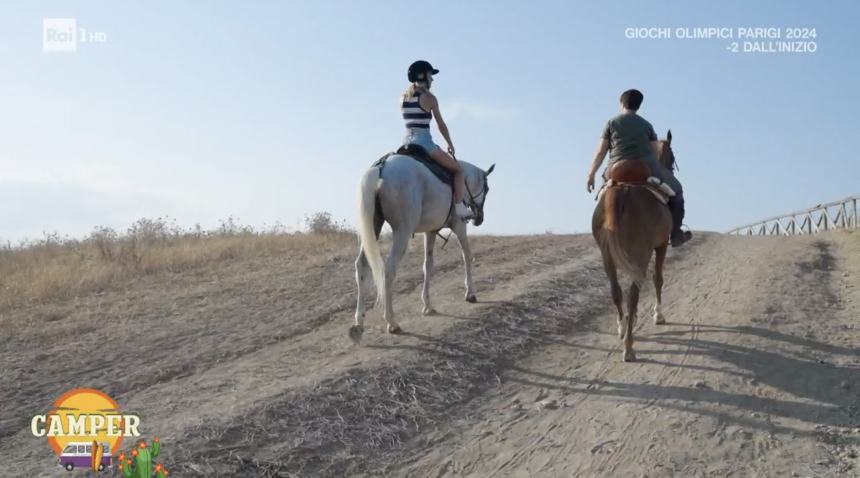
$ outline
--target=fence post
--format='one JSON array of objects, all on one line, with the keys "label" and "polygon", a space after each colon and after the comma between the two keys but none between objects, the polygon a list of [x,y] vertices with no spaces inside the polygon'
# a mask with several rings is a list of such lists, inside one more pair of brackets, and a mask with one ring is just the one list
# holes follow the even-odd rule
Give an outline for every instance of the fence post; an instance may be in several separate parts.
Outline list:
[{"label": "fence post", "polygon": [[840,206],[842,228],[847,229],[851,227],[848,209],[848,202],[843,202]]},{"label": "fence post", "polygon": [[857,223],[857,198],[854,198],[851,202],[855,203],[854,204],[854,229],[856,229],[858,228]]}]

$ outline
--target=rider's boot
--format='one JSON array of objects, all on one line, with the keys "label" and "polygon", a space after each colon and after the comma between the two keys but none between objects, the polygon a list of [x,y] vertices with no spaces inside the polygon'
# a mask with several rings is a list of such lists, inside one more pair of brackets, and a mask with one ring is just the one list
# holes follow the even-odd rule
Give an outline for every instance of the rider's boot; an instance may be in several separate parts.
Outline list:
[{"label": "rider's boot", "polygon": [[468,221],[473,217],[473,213],[471,209],[462,202],[459,202],[455,204],[454,212],[457,217],[464,221]]},{"label": "rider's boot", "polygon": [[670,240],[672,247],[677,247],[688,241],[692,238],[692,233],[689,231],[683,231],[681,228],[685,213],[683,196],[676,196],[671,198],[667,204],[671,212],[673,225],[672,226],[672,231],[670,236]]}]

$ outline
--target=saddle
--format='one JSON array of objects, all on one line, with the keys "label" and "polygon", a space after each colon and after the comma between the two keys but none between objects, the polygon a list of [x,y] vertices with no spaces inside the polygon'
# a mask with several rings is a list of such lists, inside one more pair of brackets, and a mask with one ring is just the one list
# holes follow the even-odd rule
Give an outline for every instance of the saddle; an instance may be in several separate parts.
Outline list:
[{"label": "saddle", "polygon": [[601,189],[598,193],[597,199],[598,201],[606,189],[615,185],[631,185],[644,187],[650,191],[661,203],[666,204],[671,197],[675,196],[675,192],[658,178],[651,175],[650,169],[645,162],[637,159],[625,159],[614,163],[608,171],[608,179]]},{"label": "saddle", "polygon": [[624,159],[613,164],[609,171],[609,179],[618,184],[646,185],[648,179],[651,175],[650,169],[645,162],[637,159]]},{"label": "saddle", "polygon": [[432,159],[426,149],[419,145],[415,144],[407,144],[400,147],[394,153],[388,153],[372,164],[372,166],[384,166],[385,161],[393,154],[408,156],[427,167],[436,177],[449,186],[453,186],[453,174]]}]

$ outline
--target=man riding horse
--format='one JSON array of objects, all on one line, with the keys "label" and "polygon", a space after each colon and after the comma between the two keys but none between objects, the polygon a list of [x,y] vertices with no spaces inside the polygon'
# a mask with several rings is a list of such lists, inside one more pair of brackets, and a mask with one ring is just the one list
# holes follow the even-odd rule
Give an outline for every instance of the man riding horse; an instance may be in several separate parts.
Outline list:
[{"label": "man riding horse", "polygon": [[[624,92],[620,98],[622,113],[609,120],[604,128],[602,136],[588,174],[587,189],[590,193],[594,189],[595,175],[608,151],[611,157],[604,173],[604,179],[608,179],[607,173],[616,162],[626,159],[638,159],[646,163],[652,176],[656,177],[671,188],[675,194],[669,199],[668,204],[672,218],[672,228],[670,236],[671,246],[676,247],[690,240],[693,236],[690,232],[681,230],[685,212],[682,186],[672,172],[673,164],[669,163],[666,168],[658,162],[661,152],[661,147],[653,127],[649,122],[637,114],[644,98],[643,94],[635,88]],[[671,136],[667,139],[671,142]]]}]

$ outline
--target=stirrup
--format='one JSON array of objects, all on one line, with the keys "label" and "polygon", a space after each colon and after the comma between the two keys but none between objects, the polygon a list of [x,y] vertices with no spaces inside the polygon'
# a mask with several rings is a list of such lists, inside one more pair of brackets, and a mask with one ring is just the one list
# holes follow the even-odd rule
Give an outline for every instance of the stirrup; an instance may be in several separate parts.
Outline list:
[{"label": "stirrup", "polygon": [[692,239],[692,235],[691,231],[685,230],[681,230],[677,235],[673,234],[670,238],[670,242],[672,247],[677,247],[691,240]]}]

